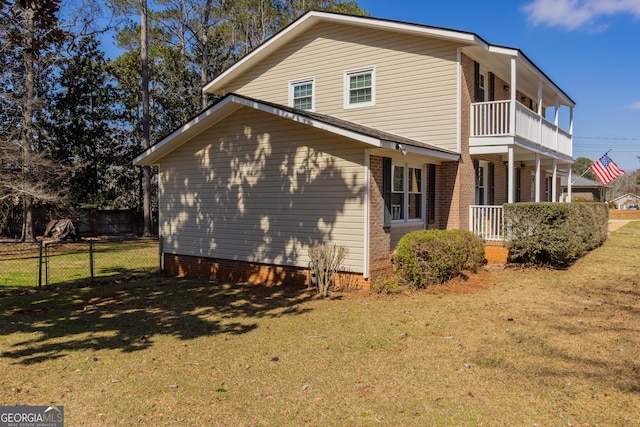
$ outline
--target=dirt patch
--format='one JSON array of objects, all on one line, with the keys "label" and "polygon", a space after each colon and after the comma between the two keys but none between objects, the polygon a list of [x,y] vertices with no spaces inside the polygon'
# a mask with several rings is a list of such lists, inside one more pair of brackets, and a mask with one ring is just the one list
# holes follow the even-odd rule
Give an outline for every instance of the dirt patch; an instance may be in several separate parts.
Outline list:
[{"label": "dirt patch", "polygon": [[358,299],[375,299],[396,298],[405,296],[430,295],[460,295],[473,294],[485,291],[495,284],[492,271],[504,269],[504,266],[498,265],[488,265],[474,273],[472,272],[466,272],[461,276],[450,280],[442,284],[431,285],[423,289],[404,288],[397,293],[379,294],[371,290],[363,289],[341,290],[332,294],[331,298]]}]

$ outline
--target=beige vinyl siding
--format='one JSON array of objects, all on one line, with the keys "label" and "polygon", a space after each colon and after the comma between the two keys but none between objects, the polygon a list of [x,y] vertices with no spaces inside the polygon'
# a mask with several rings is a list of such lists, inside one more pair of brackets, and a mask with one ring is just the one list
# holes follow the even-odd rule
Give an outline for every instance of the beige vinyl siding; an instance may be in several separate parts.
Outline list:
[{"label": "beige vinyl siding", "polygon": [[319,243],[328,242],[348,246],[350,253],[345,266],[355,272],[362,272],[364,252],[364,145],[335,135],[249,108],[244,108],[201,134],[160,161],[160,188],[161,232],[165,239],[165,252],[282,265],[308,266],[307,248]]},{"label": "beige vinyl siding", "polygon": [[[283,104],[288,104],[288,82],[295,79],[315,77],[315,111],[420,140],[452,150],[457,150],[456,128],[457,118],[457,48],[462,45],[437,39],[328,23],[321,23],[280,51],[258,65],[225,88],[225,92],[235,92],[260,99]],[[376,85],[376,106],[344,109],[344,72],[374,66]]]}]

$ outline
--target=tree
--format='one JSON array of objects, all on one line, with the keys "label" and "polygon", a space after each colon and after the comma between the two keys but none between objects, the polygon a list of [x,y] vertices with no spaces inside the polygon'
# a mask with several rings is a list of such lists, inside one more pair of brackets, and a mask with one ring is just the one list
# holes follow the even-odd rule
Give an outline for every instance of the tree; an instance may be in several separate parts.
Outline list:
[{"label": "tree", "polygon": [[60,6],[60,0],[1,0],[0,5],[0,38],[4,58],[2,75],[7,84],[2,98],[10,113],[10,122],[15,127],[9,128],[4,126],[2,144],[5,151],[4,170],[11,175],[5,175],[1,191],[3,198],[11,197],[22,202],[23,212],[23,223],[21,240],[35,240],[34,219],[35,204],[42,201],[57,202],[63,199],[64,192],[54,185],[57,176],[56,165],[49,160],[47,151],[42,150],[40,121],[44,102],[46,78],[56,58],[54,53],[66,39],[67,35],[63,30],[57,16]]},{"label": "tree", "polygon": [[572,169],[572,173],[577,176],[582,176],[583,172],[585,177],[592,180],[597,181],[597,179],[594,173],[590,171],[590,167],[594,163],[591,159],[584,157],[578,157],[573,163],[571,167]]},{"label": "tree", "polygon": [[73,174],[68,177],[69,198],[82,207],[101,207],[106,206],[121,207],[131,199],[131,185],[123,185],[132,170],[130,163],[133,152],[128,144],[122,142],[126,138],[121,138],[122,117],[118,108],[115,81],[110,67],[94,36],[87,36],[71,41],[67,49],[70,54],[69,59],[62,64],[55,80],[55,89],[47,109],[47,119],[48,148],[56,162],[73,170]]}]

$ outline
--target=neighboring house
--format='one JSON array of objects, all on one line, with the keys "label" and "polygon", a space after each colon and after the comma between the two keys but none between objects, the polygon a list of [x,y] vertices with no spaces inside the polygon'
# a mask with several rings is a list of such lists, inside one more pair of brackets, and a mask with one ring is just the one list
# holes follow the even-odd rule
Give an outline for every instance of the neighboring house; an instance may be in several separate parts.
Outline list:
[{"label": "neighboring house", "polygon": [[518,49],[492,45],[473,33],[374,18],[309,11],[209,83],[204,90],[222,99],[135,159],[135,164],[159,166],[159,227],[164,240],[165,267],[169,274],[203,275],[218,279],[254,282],[306,282],[309,247],[327,242],[346,246],[350,253],[345,265],[350,282],[365,283],[392,271],[391,255],[398,240],[407,232],[427,228],[475,230],[489,241],[499,231],[492,221],[501,219],[501,205],[507,202],[559,200],[559,176],[568,171],[572,162],[572,135],[558,126],[559,111],[565,111],[572,129],[574,102]]},{"label": "neighboring house", "polygon": [[569,201],[569,183],[571,186],[571,200],[576,201],[606,201],[606,192],[608,188],[606,185],[602,185],[599,181],[592,180],[583,176],[572,174],[571,177],[571,181],[569,181],[568,176],[561,176],[561,189],[562,193],[561,197],[561,201]]},{"label": "neighboring house", "polygon": [[624,195],[616,198],[612,202],[616,204],[617,209],[622,210],[636,210],[640,209],[640,196],[630,193]]}]

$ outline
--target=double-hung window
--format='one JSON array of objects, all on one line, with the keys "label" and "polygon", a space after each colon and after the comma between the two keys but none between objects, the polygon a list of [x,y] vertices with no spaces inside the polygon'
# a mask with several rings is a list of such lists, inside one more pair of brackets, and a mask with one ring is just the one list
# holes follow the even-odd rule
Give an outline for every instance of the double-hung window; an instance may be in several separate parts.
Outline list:
[{"label": "double-hung window", "polygon": [[289,105],[294,108],[311,111],[313,111],[315,106],[314,103],[314,98],[315,91],[314,86],[314,81],[313,77],[308,79],[293,81],[289,83]]},{"label": "double-hung window", "polygon": [[423,208],[424,204],[424,189],[423,168],[404,164],[394,164],[392,170],[391,214],[392,221],[397,222],[409,222],[422,220],[424,216]]},{"label": "double-hung window", "polygon": [[376,105],[375,104],[375,70],[372,66],[371,68],[349,71],[345,73],[345,90],[344,99],[345,97],[344,108],[350,108]]}]

